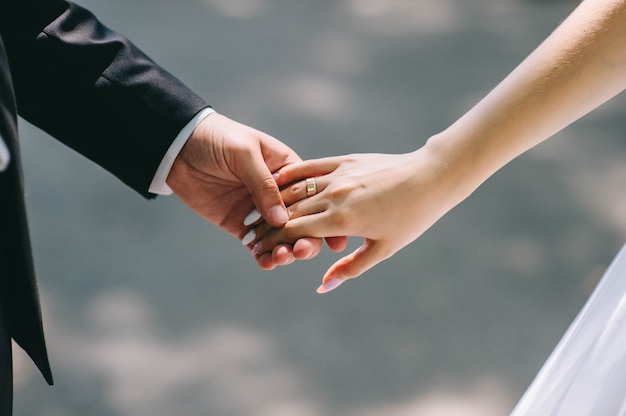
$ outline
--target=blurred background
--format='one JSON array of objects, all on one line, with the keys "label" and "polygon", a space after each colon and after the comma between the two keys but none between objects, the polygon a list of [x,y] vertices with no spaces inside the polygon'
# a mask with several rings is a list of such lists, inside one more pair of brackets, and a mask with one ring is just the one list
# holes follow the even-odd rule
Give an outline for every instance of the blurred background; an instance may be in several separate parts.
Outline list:
[{"label": "blurred background", "polygon": [[[324,272],[340,255],[326,251],[318,258],[268,272],[260,270],[239,242],[193,214],[172,196],[148,203],[104,171],[25,123],[21,123],[29,209],[48,343],[56,384],[50,389],[21,351],[16,352],[16,415],[168,416],[173,415],[274,416],[506,415],[512,409],[626,238],[626,97],[619,97],[509,165],[414,243],[358,279],[325,296],[314,293]],[[534,49],[579,2],[575,0],[326,0],[310,1],[258,0],[86,0],[81,3],[171,71],[225,115],[269,133],[287,143],[305,159],[354,152],[406,152],[414,150],[469,109]]]}]

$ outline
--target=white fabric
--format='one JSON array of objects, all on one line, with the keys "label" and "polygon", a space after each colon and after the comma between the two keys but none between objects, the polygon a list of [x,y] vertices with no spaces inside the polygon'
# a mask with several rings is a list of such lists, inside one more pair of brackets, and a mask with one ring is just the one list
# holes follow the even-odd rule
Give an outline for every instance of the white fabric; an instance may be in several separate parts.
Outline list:
[{"label": "white fabric", "polygon": [[10,160],[10,154],[6,145],[1,135],[0,136],[0,172],[3,172],[8,167]]},{"label": "white fabric", "polygon": [[150,193],[162,195],[170,195],[173,193],[169,186],[165,183],[173,164],[176,158],[194,130],[199,125],[201,121],[209,115],[215,112],[212,108],[206,108],[201,111],[184,126],[175,139],[164,156],[154,176],[149,188]]},{"label": "white fabric", "polygon": [[587,302],[566,332],[513,411],[512,416],[626,416],[626,244],[613,261]]}]

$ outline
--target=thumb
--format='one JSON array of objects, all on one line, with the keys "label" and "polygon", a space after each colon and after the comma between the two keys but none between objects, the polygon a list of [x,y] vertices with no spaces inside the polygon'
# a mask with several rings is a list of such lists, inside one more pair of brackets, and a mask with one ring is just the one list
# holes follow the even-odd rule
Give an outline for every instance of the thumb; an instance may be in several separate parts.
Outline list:
[{"label": "thumb", "polygon": [[288,214],[275,179],[265,163],[265,162],[260,152],[245,163],[243,172],[241,174],[241,180],[250,192],[255,205],[267,222],[273,226],[278,227],[282,227],[289,219]]},{"label": "thumb", "polygon": [[321,294],[329,292],[335,289],[345,281],[357,277],[388,257],[385,254],[383,243],[378,241],[366,239],[364,243],[359,248],[349,255],[342,258],[330,267],[323,278],[323,283],[316,291]]}]

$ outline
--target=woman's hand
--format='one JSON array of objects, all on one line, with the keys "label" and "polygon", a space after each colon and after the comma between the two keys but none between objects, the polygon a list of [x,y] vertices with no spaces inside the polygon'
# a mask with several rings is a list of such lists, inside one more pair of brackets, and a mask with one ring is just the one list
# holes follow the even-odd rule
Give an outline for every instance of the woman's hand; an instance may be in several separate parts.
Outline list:
[{"label": "woman's hand", "polygon": [[[413,241],[463,198],[465,194],[458,191],[458,184],[451,180],[451,169],[434,146],[427,146],[412,153],[399,155],[377,154],[359,154],[311,160],[286,166],[279,171],[278,185],[282,187],[281,195],[288,208],[290,220],[284,227],[275,230],[268,225],[262,225],[257,228],[258,241],[253,244],[253,252],[261,263],[267,260],[274,248],[282,244],[294,242],[304,237],[325,237],[332,249],[339,250],[345,248],[345,238],[332,239],[336,236],[359,236],[365,239],[361,247],[335,263],[326,273],[318,292],[323,293],[330,291],[346,280],[357,277],[378,263],[388,258]],[[317,193],[308,198],[305,179],[315,177]]]},{"label": "woman's hand", "polygon": [[[366,240],[359,249],[335,263],[327,272],[318,291],[327,293],[347,279],[356,277],[413,241],[443,215],[467,196],[485,180],[508,162],[626,89],[626,49],[623,42],[626,37],[626,0],[604,0],[600,1],[585,1],[528,57],[481,101],[446,130],[430,139],[426,146],[413,153],[404,155],[388,155],[376,154],[335,157],[286,166],[280,170],[279,187],[297,181],[281,191],[281,195],[287,206],[290,219],[283,228],[272,230],[270,226],[259,226],[255,234],[260,238],[252,243],[252,250],[260,264],[273,261],[267,253],[279,244],[292,242],[302,237],[362,236]],[[307,198],[304,179],[316,177],[318,194]]]}]

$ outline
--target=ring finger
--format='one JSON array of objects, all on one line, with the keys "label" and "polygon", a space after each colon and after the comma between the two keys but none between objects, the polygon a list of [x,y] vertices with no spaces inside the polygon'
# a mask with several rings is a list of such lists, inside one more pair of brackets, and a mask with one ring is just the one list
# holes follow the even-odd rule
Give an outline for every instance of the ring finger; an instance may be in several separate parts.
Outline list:
[{"label": "ring finger", "polygon": [[307,198],[310,198],[322,192],[328,186],[328,181],[326,176],[319,176],[317,177],[312,177],[297,181],[285,187],[281,191],[281,196],[286,206],[290,206],[297,202]]}]

